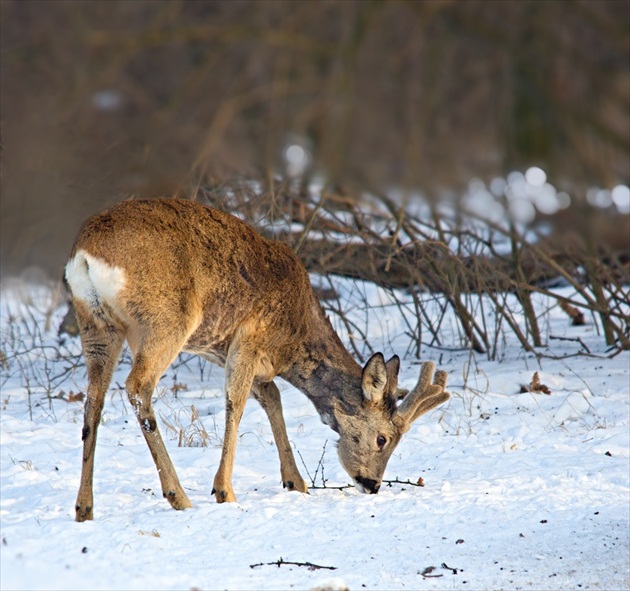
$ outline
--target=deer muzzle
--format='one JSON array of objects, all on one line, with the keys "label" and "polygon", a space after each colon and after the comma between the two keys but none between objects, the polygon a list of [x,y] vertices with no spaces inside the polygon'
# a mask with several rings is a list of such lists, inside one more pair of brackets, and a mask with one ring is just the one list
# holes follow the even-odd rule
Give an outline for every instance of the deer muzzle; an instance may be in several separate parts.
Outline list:
[{"label": "deer muzzle", "polygon": [[367,494],[377,494],[380,487],[380,482],[372,479],[371,479],[358,476],[354,478],[355,487],[362,493]]}]

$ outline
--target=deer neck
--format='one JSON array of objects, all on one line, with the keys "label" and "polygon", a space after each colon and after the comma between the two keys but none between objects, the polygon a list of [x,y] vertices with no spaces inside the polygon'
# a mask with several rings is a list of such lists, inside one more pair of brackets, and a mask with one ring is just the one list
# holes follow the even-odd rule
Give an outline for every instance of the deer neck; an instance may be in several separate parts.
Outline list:
[{"label": "deer neck", "polygon": [[293,363],[286,371],[281,373],[281,377],[302,391],[312,401],[323,422],[338,431],[338,413],[353,414],[353,409],[361,403],[361,378],[362,368],[346,350],[314,295],[309,328],[306,336],[295,350]]}]

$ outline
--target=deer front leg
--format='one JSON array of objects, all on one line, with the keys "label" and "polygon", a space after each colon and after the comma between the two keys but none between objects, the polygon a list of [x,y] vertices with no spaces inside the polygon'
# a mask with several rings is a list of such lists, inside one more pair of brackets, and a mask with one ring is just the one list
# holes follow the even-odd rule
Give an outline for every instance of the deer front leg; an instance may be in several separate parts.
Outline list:
[{"label": "deer front leg", "polygon": [[267,414],[269,420],[279,456],[283,486],[290,491],[296,491],[308,493],[308,489],[298,470],[286,430],[286,426],[283,415],[280,392],[273,382],[254,384],[253,393]]},{"label": "deer front leg", "polygon": [[227,356],[225,368],[226,374],[226,423],[220,464],[214,479],[212,494],[214,494],[217,502],[237,502],[232,485],[232,478],[239,426],[248,396],[251,390],[258,363],[259,356],[248,347],[241,346],[236,342],[231,345]]}]

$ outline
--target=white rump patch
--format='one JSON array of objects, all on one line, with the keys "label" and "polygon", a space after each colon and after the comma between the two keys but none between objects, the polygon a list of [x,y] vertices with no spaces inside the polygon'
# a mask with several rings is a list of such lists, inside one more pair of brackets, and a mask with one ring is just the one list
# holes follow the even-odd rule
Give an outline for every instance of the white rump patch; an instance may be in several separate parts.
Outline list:
[{"label": "white rump patch", "polygon": [[83,250],[78,250],[74,257],[68,261],[65,270],[66,279],[72,291],[73,296],[85,302],[92,308],[98,308],[104,302],[117,309],[116,295],[125,287],[126,281],[124,270],[118,267],[111,266],[100,259],[91,255]]}]

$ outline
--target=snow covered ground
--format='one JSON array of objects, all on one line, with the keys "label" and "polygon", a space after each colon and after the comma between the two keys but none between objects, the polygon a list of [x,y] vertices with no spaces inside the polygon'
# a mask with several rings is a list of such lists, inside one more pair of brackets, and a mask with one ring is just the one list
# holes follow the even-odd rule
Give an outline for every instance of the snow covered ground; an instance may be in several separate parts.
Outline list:
[{"label": "snow covered ground", "polygon": [[[322,423],[307,398],[280,379],[288,430],[303,477],[319,486],[308,495],[283,491],[269,423],[255,400],[249,402],[241,424],[234,479],[238,503],[217,505],[209,493],[219,460],[224,417],[221,370],[190,357],[168,371],[156,393],[155,407],[172,460],[195,508],[177,513],[161,497],[155,468],[122,389],[130,364],[126,354],[113,380],[99,432],[95,476],[95,522],[75,523],[73,507],[81,469],[82,402],[75,400],[86,387],[77,341],[59,342],[55,331],[64,310],[53,307],[49,291],[4,286],[1,293],[1,551],[0,585],[1,589],[182,589],[186,590],[365,589],[628,589],[630,585],[629,446],[630,353],[610,357],[594,324],[572,328],[563,313],[554,307],[545,316],[546,335],[582,340],[550,340],[546,352],[565,359],[534,358],[506,333],[500,363],[463,351],[423,347],[422,356],[450,372],[451,401],[417,421],[392,456],[384,478],[415,483],[422,477],[425,487],[396,483],[383,487],[378,495],[362,495],[352,488],[334,489],[349,482],[336,457],[333,432]],[[403,356],[408,346],[397,308],[381,308],[368,316],[372,344]],[[400,382],[403,387],[414,386],[420,366],[412,359],[403,359]],[[552,394],[520,392],[522,385],[529,384],[535,371]],[[593,356],[572,356],[586,346]],[[383,296],[373,289],[375,301]]]}]

